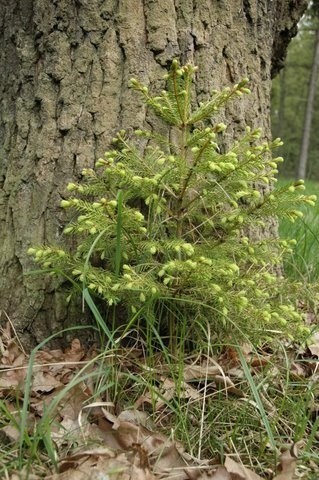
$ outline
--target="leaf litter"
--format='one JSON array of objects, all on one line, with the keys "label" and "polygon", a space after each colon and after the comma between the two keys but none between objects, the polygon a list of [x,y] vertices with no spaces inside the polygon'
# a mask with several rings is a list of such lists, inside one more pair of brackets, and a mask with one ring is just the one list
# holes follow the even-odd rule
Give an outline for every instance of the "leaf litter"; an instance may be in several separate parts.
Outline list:
[{"label": "leaf litter", "polygon": [[[32,370],[33,374],[29,404],[27,427],[30,435],[55,401],[55,406],[52,410],[51,439],[58,453],[57,469],[47,467],[46,472],[39,468],[39,473],[24,469],[13,472],[6,471],[6,480],[36,480],[43,478],[50,480],[209,480],[293,480],[296,470],[297,456],[291,448],[281,455],[277,473],[263,478],[229,454],[225,455],[223,464],[215,460],[194,458],[185,451],[182,445],[173,438],[160,433],[143,407],[150,403],[156,411],[161,411],[177,394],[177,384],[163,368],[159,373],[157,393],[147,392],[138,397],[133,409],[118,411],[112,401],[92,401],[92,389],[88,381],[71,382],[83,366],[90,365],[89,370],[98,368],[94,358],[99,358],[94,350],[86,351],[78,339],[74,339],[68,349],[41,350],[36,353]],[[0,448],[11,447],[19,442],[19,418],[29,361],[29,357],[11,333],[10,324],[3,329],[0,344],[0,400],[10,415],[11,421],[0,428]],[[217,361],[206,357],[185,365],[182,374],[183,380],[178,383],[178,397],[191,402],[201,401],[203,394],[201,383],[205,378],[226,395],[247,399],[245,394],[231,377],[241,380],[242,373],[236,353],[230,350]],[[258,362],[249,348],[242,349],[252,368],[259,368],[269,362],[268,354]],[[303,375],[299,364],[297,374]],[[138,352],[134,351],[133,356],[138,358]],[[310,353],[318,353],[314,347]]]}]

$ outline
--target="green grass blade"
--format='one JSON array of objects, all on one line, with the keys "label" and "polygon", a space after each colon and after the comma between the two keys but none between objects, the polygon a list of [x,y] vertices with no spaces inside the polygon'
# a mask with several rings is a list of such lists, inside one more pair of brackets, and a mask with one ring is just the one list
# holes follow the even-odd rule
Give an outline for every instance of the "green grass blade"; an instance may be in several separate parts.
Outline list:
[{"label": "green grass blade", "polygon": [[54,338],[68,331],[87,329],[94,327],[87,325],[82,326],[77,326],[68,328],[55,333],[43,341],[33,349],[30,355],[26,378],[25,381],[25,388],[24,392],[23,403],[20,416],[20,428],[19,449],[20,463],[22,460],[22,453],[25,436],[27,429],[28,408],[29,404],[32,385],[32,379],[33,369],[36,353],[47,343]]},{"label": "green grass blade", "polygon": [[123,220],[122,216],[123,204],[123,194],[121,190],[119,190],[117,196],[117,216],[116,237],[116,241],[115,264],[115,273],[117,277],[118,275],[119,277],[122,258],[122,243],[121,239],[122,235],[122,226]]},{"label": "green grass blade", "polygon": [[114,338],[114,334],[112,334],[101,315],[92,298],[87,288],[85,287],[83,291],[83,297],[92,312],[97,323],[100,327],[107,337],[112,346],[115,346]]},{"label": "green grass blade", "polygon": [[251,390],[252,394],[257,405],[265,428],[267,432],[270,444],[274,451],[276,451],[276,444],[271,427],[259,393],[252,376],[248,365],[244,356],[239,346],[237,350],[243,369],[245,375]]}]

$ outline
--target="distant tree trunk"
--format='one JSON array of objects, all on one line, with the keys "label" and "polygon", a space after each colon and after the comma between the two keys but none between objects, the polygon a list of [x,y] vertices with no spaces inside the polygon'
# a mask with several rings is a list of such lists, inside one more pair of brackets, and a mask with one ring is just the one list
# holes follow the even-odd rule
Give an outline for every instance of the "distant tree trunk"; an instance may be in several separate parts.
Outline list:
[{"label": "distant tree trunk", "polygon": [[312,121],[314,105],[316,89],[318,77],[319,59],[319,26],[316,31],[315,36],[313,59],[311,70],[308,92],[302,137],[300,154],[297,173],[297,179],[305,179],[306,175],[308,158],[311,130]]},{"label": "distant tree trunk", "polygon": [[65,294],[53,280],[47,277],[25,275],[35,267],[25,252],[32,245],[59,242],[66,219],[58,204],[64,196],[66,183],[79,177],[84,167],[91,167],[107,148],[111,139],[119,128],[140,127],[150,121],[139,97],[128,88],[128,80],[134,76],[156,90],[163,86],[162,77],[173,58],[179,58],[182,63],[192,62],[200,67],[196,83],[197,99],[205,98],[211,90],[237,81],[246,75],[251,78],[252,95],[229,106],[226,115],[234,132],[246,124],[263,127],[266,137],[270,136],[269,118],[271,73],[275,74],[281,67],[290,38],[296,33],[296,25],[307,4],[307,0],[189,0],[0,0],[0,251],[0,308],[10,316],[22,340],[34,344],[54,331],[86,320],[80,309],[71,310],[65,303]]},{"label": "distant tree trunk", "polygon": [[279,99],[278,120],[278,129],[277,127],[278,136],[281,138],[284,131],[285,115],[285,104],[286,94],[285,77],[286,73],[284,68],[280,73],[280,84]]}]

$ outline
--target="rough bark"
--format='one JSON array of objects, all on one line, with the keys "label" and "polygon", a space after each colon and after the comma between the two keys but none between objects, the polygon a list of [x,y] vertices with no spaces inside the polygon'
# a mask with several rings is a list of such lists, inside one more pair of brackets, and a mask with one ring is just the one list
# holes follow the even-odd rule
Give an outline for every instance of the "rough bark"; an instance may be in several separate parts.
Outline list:
[{"label": "rough bark", "polygon": [[133,75],[156,89],[161,88],[163,75],[172,58],[179,58],[182,63],[192,62],[200,67],[196,87],[198,100],[208,95],[211,89],[221,87],[247,76],[251,79],[252,95],[228,108],[226,115],[235,132],[245,124],[263,128],[266,136],[270,136],[269,119],[270,85],[271,74],[280,68],[290,38],[295,32],[297,22],[307,4],[305,0],[176,0],[0,0],[0,103],[0,308],[10,316],[23,340],[33,342],[43,339],[51,332],[84,320],[80,310],[71,311],[65,305],[63,292],[51,278],[24,275],[34,268],[26,253],[28,247],[37,244],[58,242],[66,220],[59,206],[60,200],[65,197],[65,184],[79,176],[83,167],[92,167],[96,159],[103,154],[115,132],[121,127],[142,127],[146,119],[146,112],[139,97],[128,89],[128,81]]}]

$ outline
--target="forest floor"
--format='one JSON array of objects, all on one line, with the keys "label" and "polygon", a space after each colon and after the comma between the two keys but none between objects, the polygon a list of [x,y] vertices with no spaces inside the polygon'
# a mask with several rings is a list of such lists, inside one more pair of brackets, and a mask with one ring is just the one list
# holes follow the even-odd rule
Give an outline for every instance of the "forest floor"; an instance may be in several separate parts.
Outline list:
[{"label": "forest floor", "polygon": [[315,403],[315,385],[318,380],[319,335],[313,337],[313,343],[303,350],[287,345],[281,352],[254,350],[250,345],[242,345],[240,349],[224,348],[218,357],[204,352],[196,357],[185,358],[183,366],[176,357],[176,369],[161,352],[155,353],[151,361],[146,356],[141,345],[98,353],[92,349],[87,351],[76,338],[65,351],[44,349],[32,352],[31,356],[26,354],[8,320],[7,327],[1,333],[0,418],[0,477],[9,480],[27,479],[70,480],[150,480],[154,479],[203,480],[291,480],[296,478],[315,479],[319,478],[318,407]]}]

